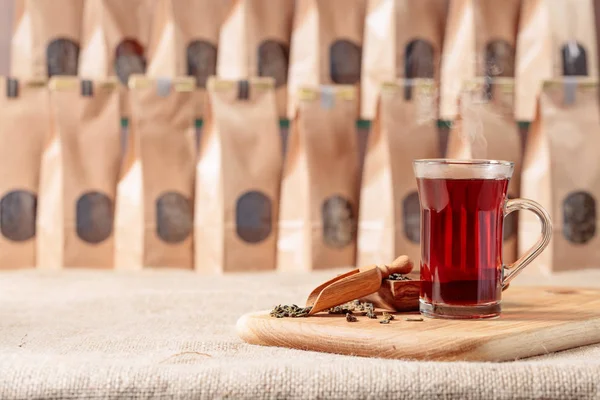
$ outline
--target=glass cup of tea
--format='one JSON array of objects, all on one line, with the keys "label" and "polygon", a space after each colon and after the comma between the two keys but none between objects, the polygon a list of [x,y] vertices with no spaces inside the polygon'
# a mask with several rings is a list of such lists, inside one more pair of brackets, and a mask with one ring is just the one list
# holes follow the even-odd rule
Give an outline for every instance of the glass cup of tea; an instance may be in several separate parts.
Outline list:
[{"label": "glass cup of tea", "polygon": [[[546,248],[551,238],[552,224],[548,213],[538,203],[523,199],[507,199],[508,185],[514,169],[514,163],[503,161],[481,160],[422,159],[414,161],[413,166],[417,181],[421,211],[421,279],[420,310],[422,314],[429,317],[451,319],[471,319],[492,318],[500,315],[502,290],[506,288],[512,279],[518,274]],[[510,266],[502,263],[503,221],[507,215],[518,210],[531,211],[537,215],[541,223],[541,238],[531,249]]]}]

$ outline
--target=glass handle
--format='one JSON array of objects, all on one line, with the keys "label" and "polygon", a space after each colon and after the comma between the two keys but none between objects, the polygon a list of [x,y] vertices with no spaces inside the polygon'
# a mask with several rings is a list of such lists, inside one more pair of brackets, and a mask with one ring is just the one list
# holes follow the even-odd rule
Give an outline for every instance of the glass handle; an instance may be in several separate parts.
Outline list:
[{"label": "glass handle", "polygon": [[505,267],[508,272],[504,277],[502,283],[503,289],[507,288],[508,284],[548,246],[552,236],[552,221],[547,211],[540,205],[534,201],[523,199],[512,199],[507,201],[504,216],[507,216],[514,211],[521,210],[530,211],[537,215],[541,224],[541,236],[537,243],[515,262]]}]

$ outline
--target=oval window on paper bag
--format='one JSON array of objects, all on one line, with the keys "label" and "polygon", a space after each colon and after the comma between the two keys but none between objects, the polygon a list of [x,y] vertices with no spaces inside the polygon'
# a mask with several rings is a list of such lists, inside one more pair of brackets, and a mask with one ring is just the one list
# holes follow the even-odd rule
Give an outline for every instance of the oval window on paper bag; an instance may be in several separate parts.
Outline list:
[{"label": "oval window on paper bag", "polygon": [[425,40],[417,39],[407,44],[405,51],[405,55],[404,76],[407,78],[434,78],[434,49],[433,44]]},{"label": "oval window on paper bag", "polygon": [[352,243],[356,229],[356,219],[351,202],[342,196],[336,195],[325,200],[322,207],[323,240],[328,246],[336,248],[342,248],[347,246]]},{"label": "oval window on paper bag", "polygon": [[103,242],[111,236],[113,230],[114,210],[113,202],[110,197],[103,193],[97,192],[90,192],[81,196],[78,200],[76,206],[76,228],[78,237],[86,242],[94,244]]},{"label": "oval window on paper bag", "polygon": [[287,83],[289,59],[289,48],[287,44],[272,40],[265,40],[258,46],[258,75],[262,77],[271,77],[275,79],[275,88],[285,85]]},{"label": "oval window on paper bag", "polygon": [[348,40],[342,39],[334,42],[330,48],[330,77],[333,83],[340,84],[348,84],[350,85],[359,83],[361,74],[362,47]]},{"label": "oval window on paper bag", "polygon": [[[412,41],[406,46],[405,53],[404,75],[407,79],[416,78],[434,78],[434,48],[432,44],[424,40],[417,39]],[[412,91],[413,89],[411,84],[406,84],[404,91],[406,100],[412,100]],[[400,73],[398,76],[402,76]]]},{"label": "oval window on paper bag", "polygon": [[244,241],[250,243],[259,243],[267,239],[270,235],[272,231],[272,202],[270,198],[263,193],[256,191],[249,191],[238,198],[236,208],[236,227],[237,235]]},{"label": "oval window on paper bag", "polygon": [[217,51],[217,47],[209,42],[201,40],[195,40],[190,42],[186,50],[187,68],[187,75],[195,77],[196,81],[196,86],[200,88],[206,88],[206,84],[209,77],[216,75]]},{"label": "oval window on paper bag", "polygon": [[36,230],[36,220],[37,198],[34,193],[27,191],[13,191],[6,194],[0,201],[0,229],[3,236],[8,239],[17,242],[27,241],[35,236]]},{"label": "oval window on paper bag", "polygon": [[145,48],[135,39],[125,39],[116,47],[115,54],[115,71],[119,79],[123,85],[127,85],[131,75],[144,74],[146,70]]},{"label": "oval window on paper bag", "polygon": [[563,65],[563,75],[568,76],[588,76],[588,71],[587,54],[585,48],[580,44],[575,41],[570,41],[563,46],[561,50]]},{"label": "oval window on paper bag", "polygon": [[489,77],[514,77],[515,55],[515,51],[511,44],[504,40],[496,40],[490,42],[486,45],[485,62],[485,75]]},{"label": "oval window on paper bag", "polygon": [[50,42],[47,47],[47,73],[49,77],[63,75],[76,76],[78,71],[78,67],[79,53],[80,49],[79,44],[70,39],[62,38],[58,38]]},{"label": "oval window on paper bag", "polygon": [[161,195],[156,202],[156,226],[158,237],[165,242],[170,243],[180,243],[187,239],[191,234],[193,226],[193,215],[191,201],[179,193],[173,192],[168,192]]},{"label": "oval window on paper bag", "polygon": [[591,240],[596,234],[596,220],[597,216],[596,209],[596,201],[590,193],[581,191],[579,192],[574,192],[568,195],[563,202],[563,234],[568,241],[575,244],[585,244]]}]

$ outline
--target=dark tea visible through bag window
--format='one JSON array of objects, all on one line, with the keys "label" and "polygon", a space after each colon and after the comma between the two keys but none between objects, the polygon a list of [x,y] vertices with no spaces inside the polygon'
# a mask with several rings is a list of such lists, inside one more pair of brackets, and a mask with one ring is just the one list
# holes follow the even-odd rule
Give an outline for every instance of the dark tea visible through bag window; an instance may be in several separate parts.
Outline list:
[{"label": "dark tea visible through bag window", "polygon": [[[374,119],[377,101],[381,84],[401,78],[429,78],[439,81],[442,50],[449,0],[368,0],[367,13],[365,25],[365,39],[362,64],[361,97],[361,116],[366,119]],[[408,85],[404,88],[406,100],[410,100],[412,86]]]},{"label": "dark tea visible through bag window", "polygon": [[585,244],[594,238],[596,231],[597,218],[596,211],[597,204],[595,199],[592,194],[585,192],[572,192],[564,200],[562,205],[563,211],[563,236],[572,243],[577,244]]},{"label": "dark tea visible through bag window", "polygon": [[43,150],[50,133],[51,124],[49,99],[45,80],[27,80],[0,78],[0,142],[0,153],[0,269],[31,268],[36,264],[35,246],[36,242],[36,223],[40,165]]},{"label": "dark tea visible through bag window", "polygon": [[292,37],[288,92],[288,105],[287,112],[289,119],[294,118],[298,102],[297,95],[301,87],[336,84],[359,85],[361,78],[363,39],[366,7],[367,0],[297,0]]},{"label": "dark tea visible through bag window", "polygon": [[362,48],[357,44],[356,44],[344,39],[338,40],[331,45],[329,57],[330,63],[330,80],[336,84],[347,84],[347,85],[359,83],[360,79]]},{"label": "dark tea visible through bag window", "polygon": [[357,116],[357,98],[355,86],[337,85],[301,88],[298,95],[299,106],[291,127],[283,178],[278,244],[278,270],[311,270],[355,265],[356,229],[358,211],[359,179],[358,147],[355,123]]},{"label": "dark tea visible through bag window", "polygon": [[255,191],[250,191],[239,197],[236,206],[236,230],[239,237],[244,241],[250,243],[259,243],[268,238],[273,230],[272,211],[272,202],[270,198],[261,192]]},{"label": "dark tea visible through bag window", "polygon": [[[416,180],[413,173],[412,160],[424,158],[439,158],[439,142],[436,122],[437,116],[437,87],[433,79],[413,79],[384,83],[368,143],[362,180],[358,226],[358,265],[382,264],[387,259],[393,259],[398,254],[405,254],[414,260],[420,260],[420,211]],[[405,95],[405,88],[410,86],[412,95],[408,100]]]},{"label": "dark tea visible through bag window", "polygon": [[241,80],[256,76],[273,78],[275,82],[275,89],[279,116],[284,118],[287,105],[287,85],[291,30],[294,7],[294,0],[230,0],[231,4],[220,33],[217,75],[226,79]]},{"label": "dark tea visible through bag window", "polygon": [[50,78],[55,75],[69,75],[73,76],[77,75],[79,52],[79,44],[73,40],[60,38],[60,39],[53,40],[48,46],[46,55],[47,65],[47,74]]},{"label": "dark tea visible through bag window", "polygon": [[114,69],[120,81],[123,85],[127,85],[130,76],[136,74],[143,74],[146,69],[146,62],[144,54],[144,48],[136,39],[125,39],[119,43],[115,50],[114,60],[115,59]]},{"label": "dark tea visible through bag window", "polygon": [[196,40],[198,41],[193,41],[188,45],[186,53],[187,67],[187,75],[192,76],[196,79],[196,86],[199,88],[205,89],[209,77],[216,74],[217,50],[216,46],[208,42]]},{"label": "dark tea visible through bag window", "polygon": [[194,233],[195,265],[198,270],[212,272],[235,272],[255,270],[273,270],[275,266],[277,227],[282,160],[281,144],[273,78],[254,78],[248,81],[223,80],[212,78],[208,82],[209,105],[196,172],[196,187]]},{"label": "dark tea visible through bag window", "polygon": [[200,120],[203,116],[206,99],[206,85],[209,77],[216,75],[217,58],[220,26],[230,6],[231,0],[155,0],[153,11],[151,39],[148,48],[148,65],[147,74],[155,78],[168,77],[191,76],[196,79],[196,90],[194,94],[195,110],[195,117]]},{"label": "dark tea visible through bag window", "polygon": [[84,0],[14,0],[14,7],[13,34],[11,52],[11,75],[19,77],[32,77],[41,78],[64,75],[77,75],[80,49],[81,23]]},{"label": "dark tea visible through bag window", "polygon": [[38,267],[43,268],[62,268],[75,267],[112,268],[114,255],[113,224],[116,187],[121,156],[120,145],[120,129],[118,84],[115,79],[92,81],[81,81],[76,78],[53,78],[50,82],[52,113],[54,123],[50,142],[44,150],[41,168],[38,227]]},{"label": "dark tea visible through bag window", "polygon": [[77,234],[80,239],[88,243],[100,243],[108,239],[113,234],[114,204],[113,200],[107,194],[99,192],[88,192],[80,196],[76,204],[76,220]]},{"label": "dark tea visible through bag window", "polygon": [[173,243],[178,243],[182,242],[191,235],[192,231],[193,217],[193,206],[190,200],[179,193],[175,192],[168,192],[161,195],[156,202],[156,216],[157,234],[164,242]]},{"label": "dark tea visible through bag window", "polygon": [[[571,77],[545,82],[540,101],[538,117],[531,128],[523,166],[521,195],[532,198],[544,204],[552,217],[554,233],[549,247],[535,263],[544,270],[550,272],[591,268],[597,268],[600,263],[597,202],[600,197],[600,169],[597,152],[600,145],[600,111],[598,99],[598,87],[596,79]],[[519,245],[525,248],[535,242],[540,229],[535,229],[536,219],[526,214],[519,217]]]},{"label": "dark tea visible through bag window", "polygon": [[22,242],[34,238],[35,234],[35,219],[37,211],[37,197],[35,193],[26,191],[14,191],[6,194],[0,200],[0,230],[3,236],[8,239],[15,242]]},{"label": "dark tea visible through bag window", "polygon": [[118,185],[115,226],[116,234],[116,267],[120,269],[139,269],[145,267],[169,267],[191,269],[193,265],[192,245],[193,241],[194,168],[196,151],[193,95],[195,88],[195,79],[191,77],[153,79],[135,75],[130,80],[132,111],[131,126],[124,163]]}]

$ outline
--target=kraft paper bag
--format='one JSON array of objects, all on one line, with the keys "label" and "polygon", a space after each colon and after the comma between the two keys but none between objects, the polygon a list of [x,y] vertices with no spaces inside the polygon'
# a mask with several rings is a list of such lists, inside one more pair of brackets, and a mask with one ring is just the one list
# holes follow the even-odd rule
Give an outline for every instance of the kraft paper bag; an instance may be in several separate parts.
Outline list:
[{"label": "kraft paper bag", "polygon": [[[538,117],[532,125],[523,165],[521,197],[538,201],[549,213],[553,222],[553,237],[549,247],[533,262],[547,272],[556,272],[592,268],[600,266],[600,237],[598,233],[598,200],[600,196],[600,167],[598,163],[598,149],[600,145],[600,110],[598,102],[598,85],[596,79],[570,77],[546,82],[541,93]],[[539,221],[531,212],[520,212],[519,243],[520,251],[524,252],[536,243],[540,235]]]},{"label": "kraft paper bag", "polygon": [[[400,78],[431,78],[439,81],[442,48],[449,2],[445,0],[369,0],[365,25],[361,88],[361,118],[370,120],[374,118],[380,86],[384,82],[388,82]],[[409,86],[405,89],[407,97],[411,95]]]},{"label": "kraft paper bag", "polygon": [[115,194],[121,156],[118,86],[116,80],[82,81],[76,78],[53,78],[50,83],[53,126],[51,139],[44,149],[42,161],[39,201],[37,255],[37,267],[53,269],[75,267],[112,268],[114,245],[113,229]]},{"label": "kraft paper bag", "polygon": [[279,270],[304,271],[336,267],[346,267],[355,265],[356,249],[356,229],[358,213],[359,187],[359,161],[355,121],[357,120],[356,88],[352,86],[337,85],[318,88],[301,88],[298,96],[299,104],[288,141],[282,186],[277,265]]},{"label": "kraft paper bag", "polygon": [[118,269],[140,269],[144,267],[170,267],[191,269],[193,263],[192,236],[194,193],[194,174],[196,150],[193,93],[195,89],[195,77],[184,77],[169,79],[152,79],[135,75],[130,80],[132,110],[131,127],[124,163],[118,184],[116,212],[116,247],[115,264]]},{"label": "kraft paper bag", "polygon": [[49,139],[51,124],[49,98],[45,80],[24,80],[10,79],[1,77],[0,82],[0,162],[0,269],[33,268],[36,264],[35,250],[36,240],[36,219],[38,199],[39,175],[42,153],[45,143]]},{"label": "kraft paper bag", "polygon": [[210,78],[208,84],[209,101],[202,140],[201,150],[196,169],[196,209],[194,225],[195,239],[195,268],[203,272],[237,272],[275,269],[277,227],[282,166],[282,150],[273,78],[253,78],[248,81],[235,81]]},{"label": "kraft paper bag", "polygon": [[148,61],[147,75],[155,78],[168,77],[172,78],[186,75],[195,77],[197,90],[194,95],[196,106],[196,119],[202,119],[206,94],[206,83],[209,76],[216,75],[217,56],[220,27],[230,3],[230,0],[155,0],[156,2],[148,51]]},{"label": "kraft paper bag", "polygon": [[82,25],[82,49],[79,67],[79,75],[84,79],[102,79],[108,77],[116,76],[121,84],[121,115],[125,118],[130,117],[130,110],[127,89],[129,77],[134,74],[145,74],[147,65],[147,48],[150,35],[151,17],[155,0],[86,0]]},{"label": "kraft paper bag", "polygon": [[265,77],[272,77],[275,81],[275,85],[278,113],[281,118],[286,117],[288,73],[290,44],[294,6],[294,0],[231,0],[231,7],[221,29],[219,44],[219,52],[217,64],[217,75],[222,78],[233,80],[241,80],[256,76]]},{"label": "kraft paper bag", "polygon": [[14,9],[13,32],[11,42],[11,75],[17,77],[27,77],[44,78],[59,75],[77,75],[80,47],[81,23],[84,0],[14,0]]},{"label": "kraft paper bag", "polygon": [[296,4],[291,43],[290,65],[288,91],[288,118],[294,118],[297,104],[296,96],[300,87],[337,84],[352,85],[360,86],[364,26],[366,11],[366,0],[296,0]]},{"label": "kraft paper bag", "polygon": [[[383,83],[376,113],[368,143],[362,180],[358,229],[358,265],[364,265],[388,263],[399,255],[406,254],[416,263],[421,259],[420,240],[420,207],[416,180],[414,175],[412,163],[414,159],[439,158],[439,139],[437,129],[437,89],[434,79],[415,79],[410,81],[402,80],[391,83]],[[413,96],[408,101],[405,96],[405,87],[411,84]]]},{"label": "kraft paper bag", "polygon": [[535,116],[536,105],[544,80],[566,76],[587,76],[594,77],[598,76],[597,39],[593,0],[523,0],[521,21],[518,38],[516,66],[517,91],[516,104],[516,119],[522,121],[532,121]]},{"label": "kraft paper bag", "polygon": [[[460,97],[460,113],[451,130],[446,157],[454,159],[486,159],[510,161],[516,164],[513,175],[509,184],[508,193],[509,198],[520,198],[520,177],[522,160],[521,137],[514,115],[515,82],[514,78],[495,78],[490,82],[482,78],[474,80],[467,81]],[[518,213],[511,213],[504,221],[503,263],[507,264],[515,261],[517,256],[517,227]]]},{"label": "kraft paper bag", "polygon": [[449,9],[444,42],[444,51],[442,56],[441,79],[440,118],[444,120],[453,120],[458,112],[458,100],[464,82],[475,77],[515,77],[515,60],[517,36],[522,0],[504,0],[500,2],[496,0],[451,0]]}]

